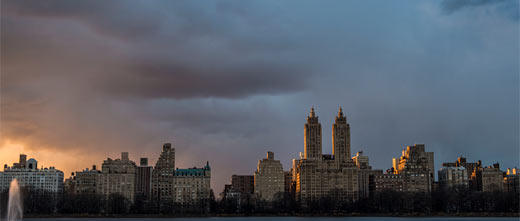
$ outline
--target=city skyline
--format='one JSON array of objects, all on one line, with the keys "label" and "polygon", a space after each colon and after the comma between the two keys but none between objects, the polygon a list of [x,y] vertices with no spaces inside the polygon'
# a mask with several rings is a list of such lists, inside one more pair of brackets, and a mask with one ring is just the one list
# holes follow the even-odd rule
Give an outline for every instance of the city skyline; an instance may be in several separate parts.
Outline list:
[{"label": "city skyline", "polygon": [[314,2],[217,2],[204,4],[180,1],[134,1],[130,4],[122,1],[91,1],[72,4],[66,1],[31,2],[4,0],[1,7],[0,134],[0,165],[16,162],[21,152],[39,159],[39,165],[54,166],[64,171],[65,175],[101,164],[107,157],[117,158],[121,152],[128,152],[135,163],[141,157],[149,157],[151,166],[157,161],[163,143],[171,142],[178,153],[176,164],[180,169],[204,164],[209,160],[212,167],[212,188],[218,193],[234,174],[253,174],[258,160],[271,150],[287,171],[304,147],[303,125],[311,107],[315,108],[323,128],[323,154],[332,154],[332,124],[340,105],[351,127],[351,157],[360,149],[369,157],[373,168],[388,169],[406,146],[424,142],[428,150],[435,153],[435,168],[462,155],[472,162],[482,160],[483,166],[499,162],[503,168],[519,166],[520,145],[519,112],[519,28],[518,1],[482,1],[478,4],[444,1],[368,2],[364,1],[334,2],[325,5]]},{"label": "city skyline", "polygon": [[[146,166],[152,166],[154,169],[156,166],[156,164],[148,164],[148,157],[138,156],[134,156],[135,160],[131,157],[129,157],[129,152],[121,152],[120,160],[124,158],[128,161],[129,160],[135,162],[146,162]],[[438,168],[438,170],[433,170],[432,173],[432,182],[437,180],[437,171],[444,167],[444,164],[450,164],[452,161],[446,161],[437,163],[435,159],[433,160],[434,168]],[[78,172],[87,171],[92,168],[99,167],[101,166],[101,163],[97,164],[98,163],[93,163],[88,167],[77,170],[73,170],[69,173],[64,173],[64,178],[72,177],[71,173],[75,174]],[[319,153],[316,152],[315,154],[326,156],[327,155],[333,159],[335,158],[334,149],[332,145],[330,153],[322,150],[325,149],[320,143],[323,143],[318,141],[319,147],[314,147],[321,149]],[[348,140],[345,145],[345,151],[339,153],[347,154],[347,159],[353,160],[356,155],[351,153],[350,146],[350,138]],[[496,163],[502,163],[498,161],[479,159],[468,159],[471,161],[476,161],[483,162],[481,166],[485,167],[492,166]],[[220,180],[222,177],[218,178],[214,177],[211,180],[211,188],[217,192],[221,189],[225,189],[224,187],[229,181],[224,182],[223,186],[215,186],[214,179]],[[316,119],[315,123],[321,124],[322,123],[318,120],[319,116],[315,111],[314,105],[310,111],[307,121],[309,122],[309,117]],[[343,115],[342,108],[340,105],[338,112],[336,116],[336,122],[338,119],[348,119],[348,117]],[[390,158],[392,164],[389,168],[372,168],[375,170],[384,171],[388,172],[388,169],[394,168],[397,170],[393,164],[393,161],[397,158]],[[49,166],[40,165],[38,168],[44,168],[57,169],[63,171],[71,170],[66,168],[57,168],[53,165]],[[306,158],[305,151],[301,151],[298,155],[291,159],[291,161],[294,159],[300,160]],[[295,168],[290,165],[286,166],[285,167],[283,163],[281,164],[283,171],[289,171]],[[162,145],[167,145],[174,149],[174,154],[177,149],[174,144],[169,143],[165,143]],[[510,167],[502,167],[502,169],[509,171],[510,168],[518,168],[518,164]],[[251,175],[257,172],[253,172],[251,173],[232,173],[233,176],[238,175],[242,175],[247,174]],[[107,156],[102,160],[111,159],[119,159],[116,157]],[[180,166],[180,168],[197,168],[190,166]],[[461,157],[466,157],[462,154],[459,156],[453,156],[454,159]],[[350,137],[350,129],[344,129],[348,131],[346,136]],[[414,143],[413,146],[420,145],[424,148],[424,144]],[[360,150],[365,157],[370,157],[365,154],[364,150]],[[28,156],[23,153],[19,153],[16,157],[23,155]],[[319,140],[323,140],[320,132]],[[273,153],[272,151],[268,151],[268,155]],[[408,145],[401,150],[405,151]],[[9,166],[11,164],[5,163],[5,166]],[[350,128],[348,123],[346,124],[347,128]],[[321,125],[320,124],[319,130],[322,131]],[[432,151],[431,154],[432,159],[434,154]],[[209,165],[209,159],[205,162]],[[13,161],[13,165],[16,164],[16,161]],[[147,161],[142,161],[144,157]],[[372,159],[371,164],[375,163]],[[486,164],[488,161],[493,163]],[[179,168],[179,165],[174,168]],[[34,160],[32,157],[29,159]],[[310,139],[316,139],[315,137]],[[205,159],[199,159],[203,161]],[[306,146],[304,149],[307,150]],[[230,178],[230,176],[225,178]],[[179,157],[182,159],[182,156]],[[471,172],[468,173],[471,175]]]}]

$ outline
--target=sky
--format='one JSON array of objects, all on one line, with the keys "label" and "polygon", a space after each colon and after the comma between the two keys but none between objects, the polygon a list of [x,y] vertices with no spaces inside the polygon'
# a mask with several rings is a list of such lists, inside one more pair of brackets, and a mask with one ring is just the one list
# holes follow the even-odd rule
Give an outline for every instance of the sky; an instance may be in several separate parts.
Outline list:
[{"label": "sky", "polygon": [[304,124],[311,107],[315,108],[323,129],[323,154],[332,153],[331,130],[337,110],[341,105],[351,128],[351,152],[363,151],[374,168],[386,170],[391,167],[392,157],[398,157],[408,144],[425,143],[427,151],[434,151],[436,170],[445,162],[452,162],[462,155],[470,161],[482,160],[484,165],[500,162],[502,168],[519,166],[520,153],[519,82],[520,63],[519,0],[417,1],[273,1],[256,1],[222,0],[217,1],[105,0],[78,1],[58,0],[39,1],[1,0],[0,103],[0,165],[13,164],[22,152],[38,160],[40,166],[55,166],[66,174],[102,163],[108,157],[117,158],[125,150],[136,163],[140,157],[148,157],[153,166],[165,142],[170,142],[176,150],[176,168],[203,167],[208,160],[212,168],[212,187],[218,194],[234,174],[253,174],[260,159],[265,158],[266,151],[273,151],[287,171],[303,149]]}]

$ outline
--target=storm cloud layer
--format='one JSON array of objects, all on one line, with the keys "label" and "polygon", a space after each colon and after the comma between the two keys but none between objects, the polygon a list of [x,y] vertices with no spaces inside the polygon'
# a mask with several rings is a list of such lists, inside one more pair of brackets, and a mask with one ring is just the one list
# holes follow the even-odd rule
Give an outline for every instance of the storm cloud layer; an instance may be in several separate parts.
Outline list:
[{"label": "storm cloud layer", "polygon": [[287,171],[291,165],[290,160],[303,150],[303,124],[311,105],[316,108],[323,127],[325,153],[331,152],[331,126],[338,107],[342,106],[352,127],[352,153],[363,149],[375,168],[386,169],[406,145],[425,143],[428,150],[435,152],[436,167],[461,155],[473,161],[481,159],[486,164],[498,161],[505,167],[519,166],[519,53],[518,2],[514,0],[493,2],[481,1],[406,2],[367,1],[218,1],[214,2],[198,1],[17,1],[3,0],[1,15],[1,111],[0,164],[12,163],[21,150],[43,160],[43,165],[56,165],[68,173],[100,162],[107,157],[117,157],[120,151],[128,151],[133,159],[148,157],[155,162],[163,142],[172,142],[177,151],[178,167],[202,166],[209,159],[213,169],[213,187],[217,194],[233,174],[252,174],[258,161],[271,149]]}]

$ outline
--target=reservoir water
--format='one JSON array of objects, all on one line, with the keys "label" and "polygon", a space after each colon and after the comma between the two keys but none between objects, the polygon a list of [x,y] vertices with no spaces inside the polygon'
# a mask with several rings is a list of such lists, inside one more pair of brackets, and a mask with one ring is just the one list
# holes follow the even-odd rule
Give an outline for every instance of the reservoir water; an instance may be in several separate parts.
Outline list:
[{"label": "reservoir water", "polygon": [[477,221],[481,220],[490,221],[513,221],[520,220],[520,217],[505,217],[507,218],[499,217],[210,217],[206,218],[45,218],[23,219],[29,221],[94,221],[162,221],[166,220],[185,221],[260,221],[264,220],[285,221],[395,221],[410,221],[414,220],[427,221]]}]

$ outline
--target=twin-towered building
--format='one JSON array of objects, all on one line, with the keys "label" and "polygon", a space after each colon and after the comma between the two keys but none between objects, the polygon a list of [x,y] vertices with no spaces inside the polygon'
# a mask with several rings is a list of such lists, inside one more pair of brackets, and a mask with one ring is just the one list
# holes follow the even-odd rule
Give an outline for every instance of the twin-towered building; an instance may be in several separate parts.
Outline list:
[{"label": "twin-towered building", "polygon": [[[323,154],[322,139],[322,128],[313,107],[304,125],[304,150],[299,159],[293,159],[291,171],[284,171],[281,162],[275,159],[273,152],[268,152],[267,157],[259,161],[254,175],[233,175],[231,185],[227,185],[222,197],[239,199],[239,203],[249,203],[254,199],[265,201],[274,201],[284,193],[288,193],[305,206],[313,201],[332,196],[338,200],[354,201],[363,197],[368,197],[375,192],[390,190],[408,192],[431,192],[437,187],[444,190],[456,188],[470,188],[477,191],[501,191],[520,192],[519,184],[520,176],[516,168],[508,169],[507,173],[501,171],[498,163],[484,168],[480,162],[467,162],[465,158],[459,157],[456,162],[444,163],[438,174],[439,180],[437,184],[434,180],[434,152],[427,152],[424,143],[406,147],[399,158],[393,158],[393,167],[385,173],[381,170],[374,170],[369,164],[369,158],[360,152],[351,158],[350,126],[340,107],[332,128],[332,154]],[[100,171],[95,165],[90,169],[76,172],[71,178],[65,181],[65,189],[72,194],[88,195],[93,194],[102,195],[106,199],[113,194],[120,194],[131,202],[138,199],[150,202],[161,211],[172,209],[174,205],[201,205],[208,202],[211,196],[211,169],[208,162],[200,168],[179,169],[175,167],[175,150],[170,143],[165,143],[154,167],[148,165],[148,158],[141,158],[140,166],[129,159],[128,153],[123,152],[120,159],[107,158],[103,163]],[[37,161],[22,154],[19,161],[10,167],[6,165],[0,175],[0,190],[6,189],[15,177],[22,187],[58,193],[63,190],[63,173],[53,168],[38,169]]]},{"label": "twin-towered building", "polygon": [[[322,128],[315,110],[312,108],[304,126],[304,150],[299,159],[293,159],[292,170],[284,172],[280,161],[274,159],[274,153],[268,151],[267,158],[259,161],[257,170],[254,175],[254,185],[242,182],[251,186],[247,188],[239,187],[244,184],[238,184],[238,175],[233,175],[232,184],[227,185],[223,193],[223,197],[238,197],[242,201],[253,192],[257,199],[272,201],[278,193],[293,193],[295,198],[304,205],[322,198],[331,196],[341,200],[354,201],[361,197],[368,197],[371,191],[379,191],[390,188],[400,191],[411,191],[430,192],[433,179],[433,152],[425,152],[425,145],[416,145],[407,147],[399,161],[395,160],[395,169],[389,174],[383,174],[383,170],[373,170],[369,163],[368,157],[359,152],[351,158],[350,126],[341,108],[339,110],[332,126],[332,154],[323,154],[322,139]],[[249,193],[248,189],[255,189]],[[246,178],[251,176],[240,176]]]},{"label": "twin-towered building", "polygon": [[332,155],[322,154],[322,128],[314,109],[312,108],[304,128],[304,155],[299,159],[293,159],[293,180],[295,184],[295,190],[296,198],[304,203],[316,200],[332,194],[342,199],[351,200],[355,200],[359,197],[358,174],[358,168],[350,157],[350,126],[340,107],[338,114],[335,118],[335,122],[332,127]]}]

